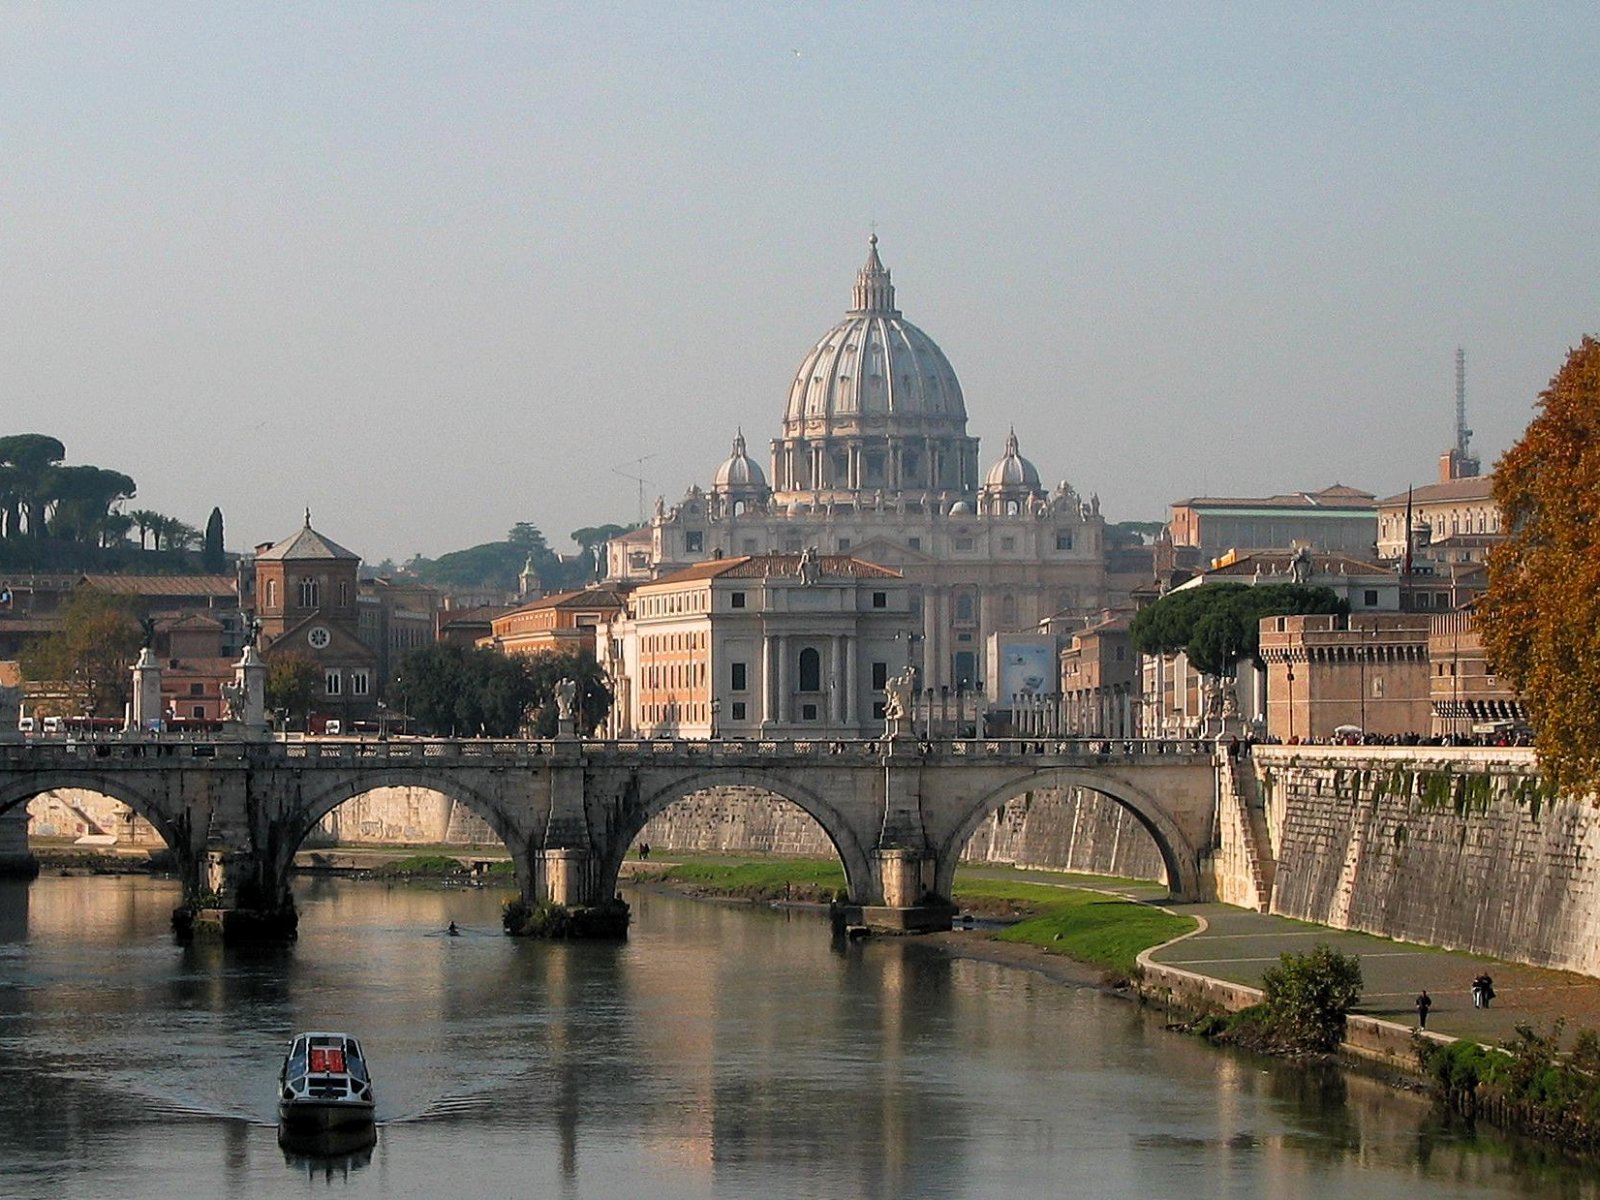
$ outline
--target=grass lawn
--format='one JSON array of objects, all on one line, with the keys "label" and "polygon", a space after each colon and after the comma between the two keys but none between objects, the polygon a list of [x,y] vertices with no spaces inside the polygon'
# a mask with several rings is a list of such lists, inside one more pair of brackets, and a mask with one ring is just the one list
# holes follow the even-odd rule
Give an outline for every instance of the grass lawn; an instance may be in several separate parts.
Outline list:
[{"label": "grass lawn", "polygon": [[[1122,976],[1133,973],[1138,953],[1196,927],[1193,918],[1171,914],[1121,897],[1084,889],[1083,885],[1108,884],[1142,886],[1135,881],[1028,871],[1026,879],[1007,869],[983,868],[957,871],[953,900],[967,911],[1020,917],[1018,923],[989,935],[1005,941],[1031,944]],[[823,899],[846,886],[842,866],[836,861],[780,858],[754,859],[696,855],[679,861],[636,868],[633,877],[683,884],[708,893],[769,899],[810,895]],[[1035,881],[1054,877],[1061,883]]]}]

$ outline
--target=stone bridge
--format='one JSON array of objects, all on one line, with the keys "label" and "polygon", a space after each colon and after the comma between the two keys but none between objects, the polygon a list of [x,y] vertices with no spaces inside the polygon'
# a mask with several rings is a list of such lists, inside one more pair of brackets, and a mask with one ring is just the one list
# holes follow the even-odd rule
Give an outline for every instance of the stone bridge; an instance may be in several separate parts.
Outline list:
[{"label": "stone bridge", "polygon": [[1218,764],[1212,747],[1198,742],[1074,740],[681,741],[315,740],[292,742],[142,738],[0,744],[0,817],[46,791],[78,787],[114,797],[151,823],[174,853],[189,907],[218,914],[293,915],[290,875],[294,853],[326,814],[353,797],[385,785],[427,788],[461,802],[482,816],[509,849],[521,895],[529,904],[603,905],[613,896],[626,850],[646,823],[677,800],[708,788],[733,784],[764,790],[795,803],[817,821],[839,853],[851,901],[868,924],[894,928],[948,927],[953,876],[963,847],[980,823],[1012,798],[1034,789],[1079,787],[1099,792],[1132,812],[1158,846],[1174,897],[1199,898],[1211,891],[1205,870],[1217,834]]}]

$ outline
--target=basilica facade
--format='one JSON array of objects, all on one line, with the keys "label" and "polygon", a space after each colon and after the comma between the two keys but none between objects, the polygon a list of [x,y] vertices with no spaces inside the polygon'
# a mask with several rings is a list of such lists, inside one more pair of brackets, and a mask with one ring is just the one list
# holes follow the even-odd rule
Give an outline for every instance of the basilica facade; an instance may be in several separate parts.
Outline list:
[{"label": "basilica facade", "polygon": [[983,690],[1000,703],[993,667],[1006,634],[1033,635],[1045,620],[1096,615],[1108,606],[1105,529],[1097,497],[1083,498],[1065,482],[1048,490],[1012,432],[1001,455],[982,471],[978,439],[968,435],[965,401],[955,371],[936,343],[898,311],[890,272],[881,263],[874,235],[844,318],[820,337],[801,362],[788,395],[779,435],[770,442],[769,473],[750,456],[741,430],[706,489],[693,484],[674,506],[658,500],[650,521],[607,546],[608,578],[642,584],[709,560],[761,555],[844,555],[890,568],[907,580],[911,610],[902,666],[915,666],[921,686],[940,692]]}]

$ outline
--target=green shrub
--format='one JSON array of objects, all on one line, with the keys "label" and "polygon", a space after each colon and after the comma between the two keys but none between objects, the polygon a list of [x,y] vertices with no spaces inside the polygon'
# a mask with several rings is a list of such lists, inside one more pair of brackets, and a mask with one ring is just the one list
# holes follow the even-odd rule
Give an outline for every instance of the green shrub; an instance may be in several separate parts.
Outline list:
[{"label": "green shrub", "polygon": [[1343,1040],[1349,1008],[1359,999],[1363,985],[1359,960],[1320,944],[1308,953],[1299,955],[1283,953],[1278,966],[1268,969],[1263,977],[1265,1019],[1270,1036],[1284,1049],[1299,1052],[1332,1052]]}]

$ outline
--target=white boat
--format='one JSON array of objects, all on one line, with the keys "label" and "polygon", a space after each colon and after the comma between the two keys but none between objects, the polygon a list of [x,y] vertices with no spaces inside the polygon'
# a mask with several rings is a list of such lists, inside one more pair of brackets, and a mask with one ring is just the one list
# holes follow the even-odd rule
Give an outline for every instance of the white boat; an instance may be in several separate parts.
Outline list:
[{"label": "white boat", "polygon": [[279,1118],[282,1130],[313,1133],[371,1127],[375,1116],[372,1081],[358,1040],[347,1034],[335,1032],[305,1032],[297,1034],[280,1072]]}]

